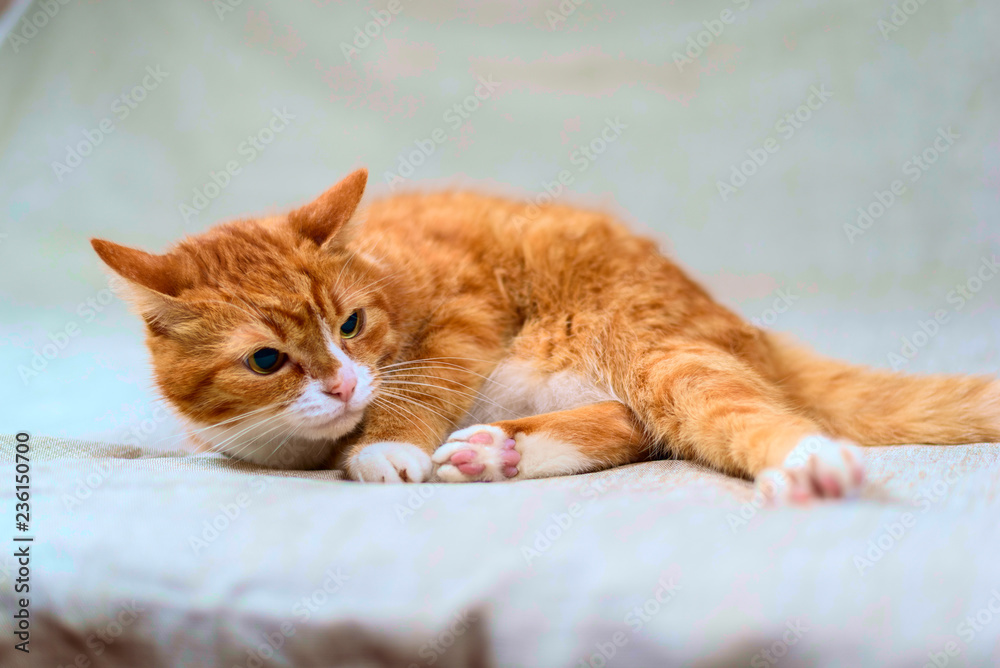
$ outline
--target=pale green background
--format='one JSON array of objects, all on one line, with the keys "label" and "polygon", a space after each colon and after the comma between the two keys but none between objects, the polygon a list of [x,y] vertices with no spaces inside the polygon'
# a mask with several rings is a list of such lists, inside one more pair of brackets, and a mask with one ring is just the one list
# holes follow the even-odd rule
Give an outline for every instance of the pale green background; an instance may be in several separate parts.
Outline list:
[{"label": "pale green background", "polygon": [[[387,2],[244,1],[220,19],[212,2],[101,2],[71,0],[26,43],[7,38],[0,50],[0,362],[0,430],[117,439],[151,415],[148,365],[138,322],[117,299],[88,323],[76,309],[107,284],[87,240],[94,235],[155,250],[223,219],[287,207],[309,199],[357,165],[372,169],[372,193],[385,192],[383,174],[438,126],[450,137],[411,179],[419,188],[461,184],[524,196],[534,195],[571,164],[573,147],[596,137],[608,118],[627,124],[622,136],[575,181],[565,200],[610,208],[639,229],[669,240],[670,251],[723,300],[750,317],[760,316],[783,287],[800,299],[772,325],[810,340],[824,352],[881,365],[931,312],[948,306],[946,295],[1000,247],[1000,46],[1000,6],[995,2],[928,2],[886,40],[876,25],[893,11],[889,2],[753,2],[745,12],[732,2],[585,2],[552,30],[546,15],[558,1],[492,3],[403,1],[401,13],[348,65],[340,47]],[[997,306],[1000,280],[994,280],[907,365],[910,369],[996,372],[999,358]],[[897,177],[908,158],[931,145],[938,128],[951,126],[962,137],[867,233],[850,244],[842,227]],[[239,143],[265,126],[274,107],[287,108],[297,119],[193,221],[185,223],[177,206],[238,154]],[[718,197],[716,182],[775,132],[774,124],[821,83],[835,93],[727,203]],[[59,181],[51,165],[108,116],[116,127],[81,165]],[[491,76],[503,85],[460,129],[453,132],[442,114],[473,91],[478,76]],[[737,17],[695,62],[679,73],[672,56],[727,8]],[[72,321],[81,331],[40,374],[23,383],[17,368]],[[111,114],[114,99],[141,83],[146,66],[160,66],[169,76],[122,121]],[[146,444],[162,443],[175,427],[170,420],[147,429]]]}]

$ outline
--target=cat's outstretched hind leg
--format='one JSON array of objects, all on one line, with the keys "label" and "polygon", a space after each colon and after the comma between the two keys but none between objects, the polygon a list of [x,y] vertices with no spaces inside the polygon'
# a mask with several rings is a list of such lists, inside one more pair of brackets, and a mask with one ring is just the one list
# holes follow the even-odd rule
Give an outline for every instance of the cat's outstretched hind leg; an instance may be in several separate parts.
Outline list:
[{"label": "cat's outstretched hind leg", "polygon": [[606,401],[573,409],[473,426],[455,432],[432,456],[436,479],[445,482],[487,482],[536,478],[583,473],[643,460],[648,450],[649,439],[631,411],[620,402]]},{"label": "cat's outstretched hind leg", "polygon": [[[643,351],[627,351],[629,364],[622,364],[621,384],[629,383],[631,408],[649,430],[676,454],[732,474],[755,478],[763,492],[778,502],[854,496],[865,480],[859,449],[851,443],[836,441],[825,435],[821,426],[791,405],[781,390],[738,356],[711,344],[684,340]],[[623,395],[625,387],[614,388]]]}]

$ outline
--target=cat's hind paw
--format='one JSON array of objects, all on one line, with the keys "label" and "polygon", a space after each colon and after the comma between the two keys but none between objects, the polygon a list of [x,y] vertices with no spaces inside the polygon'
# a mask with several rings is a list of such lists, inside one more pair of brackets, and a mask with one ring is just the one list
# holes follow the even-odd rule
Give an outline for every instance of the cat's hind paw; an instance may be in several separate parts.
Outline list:
[{"label": "cat's hind paw", "polygon": [[861,449],[855,445],[834,440],[824,436],[815,435],[804,438],[787,456],[780,468],[766,469],[756,477],[756,488],[771,502],[777,504],[804,503],[817,499],[851,498],[858,496],[865,481],[865,473],[862,464]]},{"label": "cat's hind paw", "polygon": [[517,467],[522,455],[517,451],[515,440],[498,427],[490,425],[475,425],[455,432],[449,437],[446,443],[438,448],[432,456],[432,460],[438,467],[434,478],[443,482],[488,482],[515,479],[519,472]]}]

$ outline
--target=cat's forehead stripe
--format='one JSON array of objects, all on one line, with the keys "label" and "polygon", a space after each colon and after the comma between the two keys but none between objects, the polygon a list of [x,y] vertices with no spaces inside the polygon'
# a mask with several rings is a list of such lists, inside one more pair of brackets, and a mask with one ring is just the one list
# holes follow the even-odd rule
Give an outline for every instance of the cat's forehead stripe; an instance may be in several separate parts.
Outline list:
[{"label": "cat's forehead stripe", "polygon": [[323,282],[319,280],[315,277],[311,277],[310,287],[313,304],[322,312],[325,308],[329,300],[335,309],[339,309],[340,305],[332,291],[327,290]]},{"label": "cat's forehead stripe", "polygon": [[[308,315],[303,315],[292,310],[278,306],[269,308],[270,314],[291,322],[298,328],[305,327],[312,319]],[[276,324],[281,325],[280,319]]]}]

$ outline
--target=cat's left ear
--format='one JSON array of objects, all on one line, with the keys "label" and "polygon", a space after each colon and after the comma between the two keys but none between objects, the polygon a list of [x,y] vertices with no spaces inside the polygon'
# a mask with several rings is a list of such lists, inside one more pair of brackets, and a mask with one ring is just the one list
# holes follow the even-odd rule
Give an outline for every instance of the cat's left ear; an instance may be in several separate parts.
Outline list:
[{"label": "cat's left ear", "polygon": [[288,214],[288,223],[300,236],[314,241],[317,245],[322,246],[335,237],[345,226],[354,214],[362,198],[368,177],[367,169],[361,168],[350,174],[310,203]]},{"label": "cat's left ear", "polygon": [[133,307],[154,331],[177,325],[193,317],[191,311],[177,296],[193,285],[195,273],[189,263],[171,255],[156,255],[101,239],[91,239],[92,247],[108,267],[125,281],[117,283],[116,289]]}]

